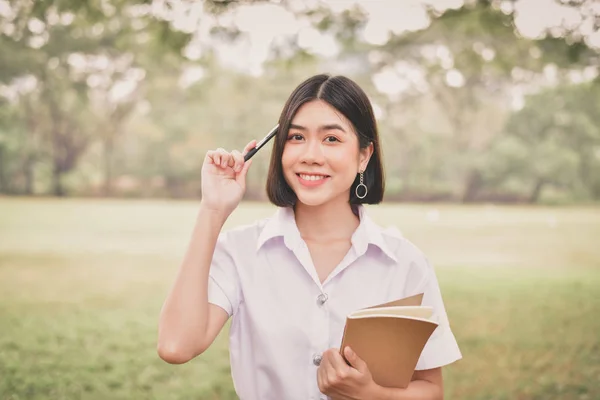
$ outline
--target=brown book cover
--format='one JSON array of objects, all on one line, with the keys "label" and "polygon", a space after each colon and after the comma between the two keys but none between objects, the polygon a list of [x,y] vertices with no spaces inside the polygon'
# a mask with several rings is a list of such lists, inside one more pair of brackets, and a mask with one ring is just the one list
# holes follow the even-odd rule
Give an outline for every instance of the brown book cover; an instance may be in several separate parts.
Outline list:
[{"label": "brown book cover", "polygon": [[359,310],[347,316],[340,351],[343,357],[345,347],[350,346],[360,358],[365,361],[376,383],[385,387],[406,388],[410,382],[422,350],[438,324],[434,321],[429,320],[433,312],[432,307],[421,306],[423,293]]}]

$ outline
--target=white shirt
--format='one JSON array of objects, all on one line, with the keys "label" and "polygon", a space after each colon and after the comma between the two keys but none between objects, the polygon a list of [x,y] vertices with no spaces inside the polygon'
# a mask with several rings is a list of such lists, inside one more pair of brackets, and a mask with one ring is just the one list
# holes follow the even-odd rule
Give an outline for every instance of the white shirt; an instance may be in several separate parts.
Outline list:
[{"label": "white shirt", "polygon": [[339,348],[347,315],[355,310],[423,292],[423,304],[432,306],[439,325],[427,343],[416,366],[417,370],[443,366],[463,358],[450,327],[434,270],[420,250],[394,229],[384,230],[368,217],[363,206],[358,206],[360,223],[351,240],[351,249],[340,263],[321,285],[306,244],[301,237],[291,208],[279,208],[273,217],[260,220],[253,224],[222,232],[219,237],[210,269],[209,290],[209,302],[222,307],[232,318],[229,347],[232,378],[237,395],[243,400],[327,399],[318,389],[317,372],[320,354],[332,347]]}]

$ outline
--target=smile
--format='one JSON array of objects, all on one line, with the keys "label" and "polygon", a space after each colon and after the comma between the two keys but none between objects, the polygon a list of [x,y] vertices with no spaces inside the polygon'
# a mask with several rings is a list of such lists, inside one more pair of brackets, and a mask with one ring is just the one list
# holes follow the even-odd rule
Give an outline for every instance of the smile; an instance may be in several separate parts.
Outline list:
[{"label": "smile", "polygon": [[328,175],[297,173],[299,174],[296,174],[299,178],[300,183],[306,186],[312,187],[320,185],[325,182],[326,182],[329,177]]},{"label": "smile", "polygon": [[328,176],[324,175],[316,175],[302,174],[298,174],[301,178],[305,180],[309,180],[313,181],[325,179]]}]

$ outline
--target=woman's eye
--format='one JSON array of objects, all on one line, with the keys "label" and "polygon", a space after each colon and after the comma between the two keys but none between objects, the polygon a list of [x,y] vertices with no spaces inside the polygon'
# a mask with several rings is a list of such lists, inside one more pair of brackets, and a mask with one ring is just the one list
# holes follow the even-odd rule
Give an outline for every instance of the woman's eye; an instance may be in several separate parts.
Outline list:
[{"label": "woman's eye", "polygon": [[301,135],[297,134],[293,134],[288,137],[288,140],[301,140],[303,139]]},{"label": "woman's eye", "polygon": [[332,136],[330,136],[326,138],[326,141],[329,142],[334,142],[339,141],[336,137]]}]

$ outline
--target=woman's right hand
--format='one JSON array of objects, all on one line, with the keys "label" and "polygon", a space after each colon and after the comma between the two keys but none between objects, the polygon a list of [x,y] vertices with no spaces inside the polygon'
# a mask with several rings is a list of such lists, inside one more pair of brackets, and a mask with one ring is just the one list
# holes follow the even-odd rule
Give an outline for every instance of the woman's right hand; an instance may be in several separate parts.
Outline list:
[{"label": "woman's right hand", "polygon": [[251,164],[252,160],[244,162],[244,155],[256,145],[256,141],[252,140],[246,146],[242,153],[236,150],[228,152],[221,148],[207,152],[202,168],[201,176],[202,206],[211,211],[217,212],[226,218],[231,214],[241,201],[245,192],[246,186],[246,175]]}]

